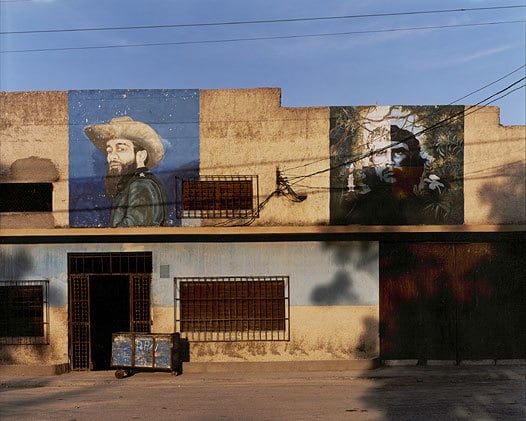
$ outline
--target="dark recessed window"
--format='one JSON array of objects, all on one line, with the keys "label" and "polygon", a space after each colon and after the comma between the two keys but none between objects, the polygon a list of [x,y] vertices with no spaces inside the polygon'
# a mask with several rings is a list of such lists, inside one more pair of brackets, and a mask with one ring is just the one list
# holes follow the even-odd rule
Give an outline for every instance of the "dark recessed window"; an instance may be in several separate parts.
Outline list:
[{"label": "dark recessed window", "polygon": [[257,217],[258,189],[257,176],[201,176],[200,180],[186,179],[176,179],[177,193],[177,213],[179,218],[250,218]]},{"label": "dark recessed window", "polygon": [[0,284],[0,344],[45,344],[49,343],[48,324],[48,281],[2,281]]},{"label": "dark recessed window", "polygon": [[289,339],[289,304],[288,277],[215,277],[193,278],[175,278],[176,304],[176,325],[179,331],[187,335],[188,339],[192,341],[252,341],[259,340],[272,341]]},{"label": "dark recessed window", "polygon": [[52,183],[0,183],[0,212],[52,212],[52,194],[53,188]]}]

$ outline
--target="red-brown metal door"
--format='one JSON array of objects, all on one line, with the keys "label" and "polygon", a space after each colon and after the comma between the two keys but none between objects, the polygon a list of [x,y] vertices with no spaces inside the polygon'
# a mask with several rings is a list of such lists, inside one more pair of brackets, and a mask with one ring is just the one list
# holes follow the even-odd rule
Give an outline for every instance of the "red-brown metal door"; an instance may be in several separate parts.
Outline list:
[{"label": "red-brown metal door", "polygon": [[454,250],[452,246],[447,244],[429,244],[385,243],[380,246],[380,336],[381,355],[383,359],[456,359],[456,340],[455,309],[450,296],[451,276],[453,270]]},{"label": "red-brown metal door", "polygon": [[429,359],[452,360],[526,358],[526,330],[523,326],[526,315],[526,280],[523,253],[524,242],[508,243],[491,243],[449,244],[443,243],[381,243],[380,248],[380,343],[382,359],[418,359],[422,362]]}]

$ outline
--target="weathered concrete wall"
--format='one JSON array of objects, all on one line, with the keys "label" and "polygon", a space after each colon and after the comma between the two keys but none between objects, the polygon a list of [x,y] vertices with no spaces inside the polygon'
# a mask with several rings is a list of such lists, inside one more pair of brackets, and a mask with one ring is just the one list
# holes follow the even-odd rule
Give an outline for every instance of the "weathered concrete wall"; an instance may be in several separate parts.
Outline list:
[{"label": "weathered concrete wall", "polygon": [[500,126],[499,107],[486,107],[466,112],[465,123],[465,175],[464,179],[465,199],[465,224],[526,224],[526,196],[525,192],[526,172],[526,126]]},{"label": "weathered concrete wall", "polygon": [[[30,245],[0,245],[0,280],[49,279],[49,292],[51,345],[25,346],[23,353],[20,346],[6,346],[0,358],[4,364],[32,364],[40,359],[47,364],[58,364],[67,361],[68,328],[67,319],[67,252],[82,252],[151,251],[153,259],[152,288],[152,332],[167,333],[175,331],[174,314],[174,277],[205,276],[241,276],[284,275],[290,277],[290,342],[195,343],[191,347],[191,361],[209,361],[218,360],[231,361],[296,360],[312,360],[354,358],[371,358],[378,355],[378,242],[320,242],[270,243],[244,243],[104,244]],[[160,265],[169,265],[169,278],[160,278]]]},{"label": "weathered concrete wall", "polygon": [[[205,175],[259,175],[259,193],[261,202],[276,189],[276,169],[287,170],[291,174],[301,176],[330,167],[329,148],[329,111],[327,107],[291,108],[282,108],[280,100],[281,90],[269,89],[225,90],[201,90],[200,129],[200,174]],[[312,191],[304,202],[294,204],[285,197],[273,197],[252,225],[326,225],[329,220],[329,173],[325,172],[308,179],[308,185],[321,187],[318,191]],[[201,224],[216,224],[217,220],[207,220]],[[302,193],[302,188],[298,185],[296,193]]]},{"label": "weathered concrete wall", "polygon": [[[276,188],[276,170],[298,182],[292,186],[298,194],[307,193],[307,200],[295,204],[282,195],[272,197],[251,225],[258,226],[327,225],[331,223],[330,206],[330,156],[330,122],[329,107],[284,108],[280,101],[281,90],[276,88],[255,89],[194,91],[193,95],[200,98],[198,104],[195,100],[191,113],[196,114],[192,123],[199,124],[199,140],[195,132],[190,148],[195,152],[199,148],[199,170],[201,175],[259,175],[259,202],[264,201]],[[67,227],[69,223],[68,160],[70,146],[69,129],[68,92],[0,92],[0,182],[49,182],[53,184],[53,213],[1,213],[0,228],[22,228]],[[526,220],[525,192],[526,126],[503,127],[499,125],[499,107],[483,107],[474,112],[468,107],[464,123],[464,225],[524,224]],[[182,225],[214,225],[222,221],[208,220],[184,220]],[[155,90],[150,92],[152,104],[162,107]],[[101,96],[113,96],[117,91],[98,91]],[[119,97],[124,108],[130,106],[129,98]],[[304,180],[300,177],[322,171]],[[181,113],[181,107],[173,113]],[[173,179],[171,172],[167,177]]]},{"label": "weathered concrete wall", "polygon": [[[300,361],[358,359],[371,359],[379,356],[379,305],[371,306],[291,306],[290,311],[290,341],[223,342],[190,342],[190,361],[195,362],[270,361]],[[174,317],[173,309],[156,307],[154,311],[154,323],[152,330],[158,332],[173,332]]]},{"label": "weathered concrete wall", "polygon": [[0,182],[53,182],[53,214],[40,213],[16,214],[0,214],[0,228],[47,228],[68,226],[68,115],[67,92],[18,92],[14,93],[0,92]]},{"label": "weathered concrete wall", "polygon": [[68,363],[68,316],[67,307],[50,307],[49,312],[50,340],[50,344],[34,345],[4,345],[0,346],[0,365],[20,364],[29,365],[51,365],[64,364]]}]

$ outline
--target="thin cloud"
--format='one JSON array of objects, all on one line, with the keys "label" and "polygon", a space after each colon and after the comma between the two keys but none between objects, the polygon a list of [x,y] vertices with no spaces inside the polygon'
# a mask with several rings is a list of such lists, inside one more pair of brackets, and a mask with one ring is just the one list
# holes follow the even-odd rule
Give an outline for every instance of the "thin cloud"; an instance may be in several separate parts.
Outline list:
[{"label": "thin cloud", "polygon": [[443,68],[455,66],[467,63],[483,58],[491,56],[500,54],[506,51],[512,50],[519,47],[523,48],[525,45],[520,45],[509,45],[497,47],[481,51],[468,55],[463,55],[460,57],[454,58],[450,60],[444,60],[442,59],[430,64],[426,67]]}]

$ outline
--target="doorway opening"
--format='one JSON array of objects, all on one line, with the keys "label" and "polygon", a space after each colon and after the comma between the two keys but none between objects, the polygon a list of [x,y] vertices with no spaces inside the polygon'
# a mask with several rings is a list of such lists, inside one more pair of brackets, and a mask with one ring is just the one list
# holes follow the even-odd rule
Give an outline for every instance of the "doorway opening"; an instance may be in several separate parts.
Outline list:
[{"label": "doorway opening", "polygon": [[150,252],[134,253],[68,253],[69,343],[70,366],[72,370],[106,370],[111,368],[112,334],[118,332],[150,332],[151,321],[150,312],[150,290],[152,266],[152,256]]},{"label": "doorway opening", "polygon": [[130,325],[130,303],[129,276],[123,275],[92,275],[89,279],[90,307],[90,333],[92,370],[108,370],[111,366],[112,333],[129,331]]}]

